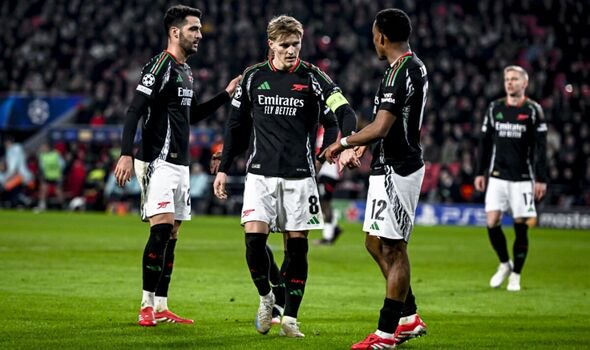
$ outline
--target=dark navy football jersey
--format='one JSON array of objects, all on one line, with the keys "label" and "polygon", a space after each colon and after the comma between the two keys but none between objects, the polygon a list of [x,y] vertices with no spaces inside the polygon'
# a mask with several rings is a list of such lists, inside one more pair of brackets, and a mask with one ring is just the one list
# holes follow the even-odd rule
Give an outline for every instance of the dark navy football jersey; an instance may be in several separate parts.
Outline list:
[{"label": "dark navy football jersey", "polygon": [[269,60],[250,67],[243,74],[243,78],[232,99],[232,108],[226,131],[224,150],[220,167],[220,172],[227,172],[235,156],[248,148],[248,156],[247,171],[259,175],[289,178],[298,178],[314,176],[315,141],[318,122],[328,126],[338,125],[333,113],[324,113],[323,106],[327,106],[333,111],[348,103],[343,96],[339,87],[322,71],[312,64],[300,60],[288,71],[277,70]]},{"label": "dark navy football jersey", "polygon": [[547,128],[541,106],[531,99],[525,98],[521,104],[516,106],[507,105],[506,98],[501,98],[490,103],[484,118],[480,146],[481,155],[477,171],[477,175],[486,175],[510,181],[523,181],[536,179],[541,182],[546,182],[546,138]]},{"label": "dark navy football jersey", "polygon": [[398,58],[386,71],[380,83],[374,102],[373,120],[377,114],[379,110],[386,110],[395,116],[396,120],[385,137],[377,141],[373,145],[372,175],[385,175],[387,166],[392,166],[396,173],[403,176],[409,175],[423,166],[422,149],[420,143],[420,130],[427,99],[428,88],[427,71],[421,60],[412,53],[408,53]]}]

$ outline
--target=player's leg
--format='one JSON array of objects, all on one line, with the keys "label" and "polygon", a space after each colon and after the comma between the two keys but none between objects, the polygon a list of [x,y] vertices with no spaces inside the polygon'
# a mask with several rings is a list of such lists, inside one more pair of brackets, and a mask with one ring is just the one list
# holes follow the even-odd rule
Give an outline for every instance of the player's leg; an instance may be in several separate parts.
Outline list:
[{"label": "player's leg", "polygon": [[177,186],[173,192],[174,211],[174,222],[171,234],[165,250],[164,259],[163,271],[156,289],[155,298],[156,305],[155,310],[155,317],[158,322],[162,322],[186,324],[193,324],[194,320],[181,317],[169,310],[168,305],[168,291],[173,270],[175,253],[179,230],[182,221],[187,221],[191,219],[191,215],[190,192],[189,188],[190,184],[190,175],[188,166],[182,166],[166,164],[169,169],[170,178],[174,179],[178,179]]},{"label": "player's leg", "polygon": [[298,313],[304,294],[308,275],[308,262],[307,258],[308,250],[308,231],[291,231],[286,233],[286,246],[285,248],[288,258],[284,268],[285,294],[285,307],[281,323],[281,334],[290,337],[304,337],[304,335],[299,329],[297,321]]},{"label": "player's leg", "polygon": [[512,270],[512,266],[509,260],[507,245],[505,236],[501,226],[502,212],[508,209],[508,201],[509,197],[508,188],[508,181],[490,178],[486,192],[485,201],[486,221],[489,240],[498,257],[500,263],[495,274],[491,278],[489,283],[492,288],[496,288],[500,286],[508,276]]},{"label": "player's leg", "polygon": [[[392,348],[396,343],[395,336],[400,336],[401,332],[396,332],[406,301],[408,301],[407,312],[415,312],[415,300],[413,296],[407,300],[410,283],[410,272],[409,259],[407,255],[407,242],[410,238],[421,185],[424,174],[424,168],[419,169],[415,173],[402,177],[389,168],[386,175],[374,176],[369,177],[369,188],[367,196],[367,207],[363,227],[364,231],[379,238],[380,246],[370,239],[366,240],[367,248],[380,267],[382,271],[386,271],[386,280],[387,292],[380,314],[378,329],[364,340],[353,345],[352,349],[379,348]],[[406,340],[412,338],[404,333],[402,337]],[[419,317],[414,313],[414,320]]]},{"label": "player's leg", "polygon": [[170,213],[161,213],[150,217],[150,235],[144,249],[142,264],[142,285],[143,289],[141,307],[139,317],[139,325],[144,326],[156,326],[155,311],[155,293],[164,268],[164,258],[166,246],[170,238],[172,232],[174,219],[174,214]]},{"label": "player's leg", "polygon": [[381,272],[386,280],[389,272],[389,266],[383,254],[381,241],[378,236],[373,236],[366,232],[365,245],[367,250],[373,258],[379,267]]},{"label": "player's leg", "polygon": [[514,265],[513,270],[508,279],[507,291],[521,291],[520,280],[521,274],[528,252],[528,227],[527,220],[531,218],[536,218],[536,211],[533,194],[533,183],[528,180],[523,182],[512,182],[510,185],[510,201],[511,209],[515,218],[514,220],[515,240],[513,246],[513,255]]},{"label": "player's leg", "polygon": [[244,226],[246,251],[245,255],[248,268],[253,282],[259,294],[259,306],[256,319],[256,330],[262,334],[267,334],[272,325],[272,310],[275,303],[275,298],[271,288],[269,272],[271,264],[267,248],[267,242],[269,231],[269,225],[276,216],[276,200],[274,195],[276,188],[276,178],[262,176],[248,173],[246,179],[243,197],[244,201],[242,211],[241,222]]},{"label": "player's leg", "polygon": [[[402,316],[399,321],[399,324],[395,332],[395,338],[398,345],[410,339],[426,334],[426,325],[417,313],[417,306],[414,294],[410,285],[408,289],[407,296],[402,309]],[[387,280],[389,269],[387,262],[383,255],[381,241],[378,237],[370,235],[367,233],[365,241],[365,246],[379,267],[386,281]]]},{"label": "player's leg", "polygon": [[193,324],[194,320],[182,317],[171,311],[168,306],[168,292],[174,265],[175,251],[180,226],[183,221],[175,220],[174,226],[172,232],[171,237],[166,247],[164,258],[164,265],[163,272],[157,287],[155,295],[155,317],[158,322],[162,322],[186,324]]},{"label": "player's leg", "polygon": [[268,235],[268,224],[260,221],[250,221],[245,224],[246,261],[250,272],[251,278],[258,292],[260,298],[256,321],[256,327],[258,332],[262,334],[267,334],[272,325],[272,310],[275,303],[275,298],[271,288],[269,272],[271,264],[266,246]]},{"label": "player's leg", "polygon": [[331,245],[334,237],[334,227],[332,224],[332,215],[331,204],[328,198],[330,195],[329,191],[330,189],[329,185],[325,176],[320,176],[318,180],[318,191],[320,202],[320,206],[323,214],[324,222],[324,226],[322,230],[322,238],[314,241],[315,244],[326,245]]},{"label": "player's leg", "polygon": [[282,180],[283,187],[282,200],[279,204],[279,211],[278,218],[279,226],[283,226],[286,238],[285,247],[288,257],[284,275],[285,285],[285,309],[281,324],[281,334],[290,337],[305,337],[300,330],[297,320],[299,308],[304,295],[308,273],[308,261],[307,257],[309,248],[308,237],[309,230],[323,228],[323,218],[319,198],[318,188],[314,178],[305,178],[294,180]]},{"label": "player's leg", "polygon": [[156,326],[155,313],[155,293],[164,269],[164,261],[166,246],[172,234],[175,220],[174,189],[180,180],[178,172],[166,162],[156,160],[151,163],[135,160],[135,170],[142,192],[142,219],[149,221],[150,225],[150,235],[144,249],[142,264],[142,278],[143,290],[141,308],[139,318],[139,324],[143,326]]},{"label": "player's leg", "polygon": [[272,289],[275,299],[275,303],[273,307],[272,316],[272,324],[280,324],[284,308],[285,300],[285,288],[283,280],[281,274],[281,272],[275,260],[272,250],[267,243],[266,247],[270,262],[269,277]]}]

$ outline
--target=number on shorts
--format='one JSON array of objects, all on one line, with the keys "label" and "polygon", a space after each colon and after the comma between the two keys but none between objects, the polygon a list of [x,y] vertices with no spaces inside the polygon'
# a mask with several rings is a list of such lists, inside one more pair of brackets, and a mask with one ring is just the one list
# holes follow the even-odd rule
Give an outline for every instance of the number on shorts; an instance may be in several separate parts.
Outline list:
[{"label": "number on shorts", "polygon": [[[377,220],[383,221],[385,219],[381,216],[381,214],[385,209],[387,205],[386,201],[382,200],[377,201],[376,199],[373,199],[372,204],[371,218]],[[375,213],[376,206],[378,206],[377,210]]]},{"label": "number on shorts", "polygon": [[532,192],[526,193],[527,192],[523,193],[524,203],[525,206],[529,206],[533,204],[533,196]]},{"label": "number on shorts", "polygon": [[318,214],[319,212],[318,198],[315,196],[310,196],[308,202],[309,200],[310,207],[309,205],[309,210],[310,214]]}]

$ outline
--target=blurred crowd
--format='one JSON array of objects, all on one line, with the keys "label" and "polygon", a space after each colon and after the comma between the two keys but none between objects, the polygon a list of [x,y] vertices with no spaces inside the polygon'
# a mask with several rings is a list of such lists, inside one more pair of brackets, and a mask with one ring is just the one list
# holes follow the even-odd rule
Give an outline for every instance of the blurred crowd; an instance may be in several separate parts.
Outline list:
[{"label": "blurred crowd", "polygon": [[[413,21],[412,48],[424,62],[429,71],[430,94],[422,128],[422,141],[427,170],[422,196],[426,202],[482,202],[482,194],[472,190],[480,127],[488,102],[503,96],[503,67],[510,64],[522,65],[529,73],[530,79],[527,94],[542,105],[548,124],[549,193],[545,203],[565,208],[590,205],[590,128],[588,124],[590,93],[590,42],[589,5],[587,1],[560,0],[398,1],[348,0],[304,1],[205,1],[187,3],[203,10],[203,38],[198,53],[188,60],[194,72],[199,100],[206,100],[225,87],[228,81],[246,67],[263,59],[266,47],[266,23],[275,15],[286,13],[299,19],[305,27],[302,57],[323,69],[339,84],[363,123],[370,119],[374,94],[385,65],[373,52],[371,27],[374,16],[380,9],[393,6],[404,9]],[[45,0],[21,2],[11,1],[0,3],[0,19],[4,25],[0,37],[0,92],[32,94],[86,94],[92,102],[78,112],[77,123],[97,126],[122,123],[136,86],[142,66],[166,46],[162,17],[170,1],[113,1]],[[96,189],[102,208],[111,168],[118,157],[118,146],[105,144],[68,144],[57,141],[48,149],[57,151],[63,160],[62,170],[65,185],[74,170],[84,168],[84,180],[77,186],[88,189],[93,186],[89,176],[99,171],[104,187]],[[368,167],[366,158],[361,169],[346,174],[339,187],[343,196],[354,198],[363,195]],[[221,137],[227,109],[195,126],[213,128]],[[211,153],[209,148],[193,147],[191,152],[197,167],[206,168]],[[41,205],[41,173],[33,171],[35,186],[31,196]],[[27,157],[27,163],[34,171],[40,160],[40,152]],[[243,173],[244,161],[237,161],[233,174]],[[6,177],[6,161],[0,164],[0,180]],[[62,195],[70,200],[77,197],[67,188]],[[138,198],[132,191],[123,195]]]}]

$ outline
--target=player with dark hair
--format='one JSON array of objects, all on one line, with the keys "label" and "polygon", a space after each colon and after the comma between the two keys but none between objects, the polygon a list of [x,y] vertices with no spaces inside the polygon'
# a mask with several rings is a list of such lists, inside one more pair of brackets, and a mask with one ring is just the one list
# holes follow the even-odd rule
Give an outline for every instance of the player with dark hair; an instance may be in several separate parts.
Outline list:
[{"label": "player with dark hair", "polygon": [[[411,24],[409,17],[400,9],[386,9],[378,13],[372,27],[374,45],[379,58],[389,63],[376,95],[372,122],[355,134],[341,139],[328,147],[324,153],[328,161],[334,162],[339,153],[349,148],[373,144],[373,155],[363,230],[368,233],[366,246],[386,277],[386,297],[381,311],[377,330],[362,341],[353,345],[351,349],[389,349],[410,338],[424,334],[426,327],[417,314],[414,299],[410,287],[410,265],[407,253],[407,244],[411,236],[417,204],[424,173],[424,165],[421,146],[419,141],[421,124],[427,97],[428,84],[426,68],[419,58],[411,51],[409,43]],[[407,313],[413,314],[404,317],[406,322],[399,322]],[[357,151],[362,155],[364,147]]]},{"label": "player with dark hair", "polygon": [[[546,140],[547,128],[541,106],[526,96],[525,91],[528,84],[528,74],[522,67],[513,65],[504,68],[504,83],[506,97],[491,102],[484,118],[480,148],[481,155],[474,184],[478,191],[486,191],[485,204],[487,227],[489,239],[500,261],[497,271],[490,280],[490,286],[497,289],[508,276],[507,291],[520,291],[520,277],[528,251],[528,229],[527,220],[536,217],[535,201],[541,200],[545,195],[547,186],[546,163]],[[513,264],[509,259],[506,240],[501,225],[502,212],[511,210],[514,220],[515,240],[513,246]],[[486,175],[489,176],[486,190]]]},{"label": "player with dark hair", "polygon": [[[322,216],[315,177],[315,162],[314,145],[318,122],[326,127],[326,145],[336,139],[338,120],[344,135],[349,135],[356,129],[356,116],[339,88],[323,71],[299,58],[304,27],[295,18],[282,15],[272,19],[267,26],[268,44],[273,53],[273,58],[247,68],[232,101],[232,111],[227,124],[222,159],[214,184],[215,195],[222,199],[228,198],[225,189],[226,173],[234,158],[250,145],[241,221],[245,229],[246,260],[260,299],[256,322],[257,332],[267,334],[272,324],[272,308],[275,301],[269,281],[269,271],[270,261],[266,246],[269,231],[284,232],[285,248],[287,256],[283,264],[285,288],[285,307],[281,323],[281,334],[290,337],[304,337],[297,322],[298,311],[304,294],[308,270],[307,256],[308,248],[308,230],[322,228]],[[322,102],[336,114],[324,114],[321,109]]]},{"label": "player with dark hair", "polygon": [[[143,67],[141,79],[126,117],[123,134],[121,155],[114,172],[118,184],[122,186],[129,181],[134,167],[142,192],[142,220],[150,222],[150,235],[143,254],[143,293],[138,323],[142,326],[155,326],[157,321],[193,324],[193,320],[180,317],[169,310],[167,303],[168,289],[172,273],[175,248],[181,222],[191,218],[191,210],[189,184],[189,143],[190,123],[196,123],[211,114],[230,99],[241,77],[234,78],[223,91],[205,103],[197,104],[193,86],[193,77],[191,69],[186,62],[188,57],[196,52],[201,38],[201,11],[187,6],[178,5],[169,8],[163,18],[168,40],[167,49],[153,58]],[[133,160],[133,143],[138,122],[142,118],[142,140]]]}]

